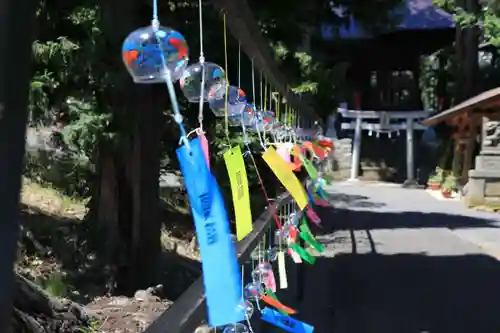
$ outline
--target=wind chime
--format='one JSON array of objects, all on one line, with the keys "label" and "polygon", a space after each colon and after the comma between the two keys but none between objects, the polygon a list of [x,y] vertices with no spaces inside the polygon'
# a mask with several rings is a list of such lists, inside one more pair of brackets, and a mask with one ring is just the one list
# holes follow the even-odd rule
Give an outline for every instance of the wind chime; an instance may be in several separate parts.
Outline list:
[{"label": "wind chime", "polygon": [[[252,59],[252,102],[248,104],[246,95],[240,87],[241,50],[238,55],[238,86],[230,86],[227,74],[228,64],[226,15],[224,14],[225,69],[214,63],[204,61],[203,45],[202,1],[199,0],[200,55],[197,63],[188,66],[188,46],[181,32],[159,25],[157,0],[153,0],[153,16],[151,25],[132,31],[122,45],[122,58],[134,82],[141,84],[166,83],[172,106],[173,117],[180,130],[179,147],[176,151],[191,207],[201,258],[209,324],[216,328],[222,328],[225,333],[253,332],[250,322],[256,307],[261,315],[261,319],[290,332],[313,332],[313,327],[292,317],[297,311],[281,303],[276,296],[277,286],[272,264],[277,260],[280,289],[287,289],[285,254],[289,255],[295,263],[315,263],[315,257],[310,249],[321,252],[325,249],[315,238],[309,227],[309,222],[321,227],[321,222],[313,206],[328,205],[328,196],[324,188],[330,181],[320,175],[306,156],[306,151],[315,159],[324,159],[331,146],[319,140],[298,145],[293,130],[296,113],[285,105],[285,112],[280,114],[280,97],[269,88],[269,104],[267,90],[268,86],[261,74],[259,108],[255,100],[255,71]],[[257,254],[252,256],[253,266],[251,282],[243,286],[243,266],[240,270],[231,236],[228,217],[219,187],[210,170],[209,146],[203,127],[204,103],[208,103],[215,116],[224,118],[226,136],[228,148],[224,155],[231,187],[236,220],[237,239],[241,240],[253,231],[245,156],[253,165],[269,209],[272,205],[256,165],[254,154],[250,148],[248,132],[256,133],[262,150],[262,157],[282,184],[297,203],[273,215],[277,230],[275,234],[268,232],[268,237],[276,237],[278,245],[274,246],[270,240],[265,250],[265,241],[259,244]],[[185,99],[199,105],[199,126],[188,134],[185,130],[176,95],[174,85],[178,80]],[[232,146],[229,140],[229,127],[241,127],[243,135],[244,154],[239,145]],[[313,184],[305,189],[293,171],[299,171],[304,166]],[[307,244],[307,248],[300,246],[299,238]],[[261,302],[269,306],[261,309]],[[274,101],[276,113],[272,111]]]}]

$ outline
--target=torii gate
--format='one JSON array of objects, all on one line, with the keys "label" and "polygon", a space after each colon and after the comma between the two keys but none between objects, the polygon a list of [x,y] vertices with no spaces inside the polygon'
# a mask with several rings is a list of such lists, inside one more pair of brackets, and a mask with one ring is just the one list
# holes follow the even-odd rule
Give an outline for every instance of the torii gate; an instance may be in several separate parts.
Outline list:
[{"label": "torii gate", "polygon": [[[358,180],[362,137],[362,130],[368,130],[370,134],[374,132],[378,135],[381,133],[386,133],[390,135],[394,132],[399,133],[399,131],[406,131],[406,148],[407,178],[403,186],[415,186],[417,183],[415,179],[414,164],[414,130],[424,130],[426,127],[415,121],[426,119],[430,114],[431,110],[411,111],[378,111],[356,110],[351,110],[339,108],[339,112],[345,118],[354,120],[347,123],[342,123],[341,128],[345,130],[354,130],[351,171],[349,180],[354,181]],[[379,119],[379,123],[375,124],[366,122],[367,119]],[[391,124],[391,120],[404,121]]]}]

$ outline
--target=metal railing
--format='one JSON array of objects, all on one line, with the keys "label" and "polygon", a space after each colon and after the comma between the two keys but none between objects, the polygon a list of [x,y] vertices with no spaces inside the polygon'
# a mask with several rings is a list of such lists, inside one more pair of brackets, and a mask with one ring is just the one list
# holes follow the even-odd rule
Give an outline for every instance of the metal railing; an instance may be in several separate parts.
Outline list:
[{"label": "metal railing", "polygon": [[[175,301],[173,305],[162,314],[148,327],[144,333],[193,333],[206,322],[206,308],[203,281],[200,277]],[[286,217],[289,213],[297,212],[298,206],[289,193],[285,192],[276,198],[271,206],[266,208],[253,224],[253,231],[236,245],[239,264],[243,266],[243,280],[247,282],[251,272],[251,254],[265,238],[267,245],[273,246],[276,227],[274,220],[274,212],[279,217]],[[286,302],[301,303],[304,280],[303,265],[295,265],[287,257],[287,265],[288,287],[286,291],[287,297]],[[333,154],[329,154],[327,158],[316,165],[320,174],[331,170]],[[302,173],[302,183],[306,186],[310,186],[310,179]]]}]

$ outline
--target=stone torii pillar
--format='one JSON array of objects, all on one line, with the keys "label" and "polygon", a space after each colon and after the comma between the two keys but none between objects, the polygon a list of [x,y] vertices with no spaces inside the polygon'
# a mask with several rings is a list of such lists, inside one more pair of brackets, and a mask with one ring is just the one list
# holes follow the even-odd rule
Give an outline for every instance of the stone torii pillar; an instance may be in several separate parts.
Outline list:
[{"label": "stone torii pillar", "polygon": [[407,178],[402,186],[407,187],[413,187],[418,185],[416,178],[415,180],[414,151],[414,128],[415,130],[414,118],[406,118],[406,152]]},{"label": "stone torii pillar", "polygon": [[[398,112],[376,111],[350,110],[339,108],[339,111],[345,119],[355,119],[355,122],[345,123],[342,124],[342,129],[354,129],[354,135],[352,153],[352,161],[349,181],[357,181],[359,176],[359,172],[362,136],[362,131],[367,130],[380,133],[385,133],[398,132],[402,130],[406,131],[406,150],[407,178],[403,186],[408,187],[417,185],[414,169],[414,131],[426,129],[421,124],[415,123],[415,119],[422,119],[428,116],[431,111],[402,111]],[[364,119],[379,119],[380,123],[376,124],[365,122]],[[391,119],[400,120],[404,120],[404,123],[390,124]]]}]

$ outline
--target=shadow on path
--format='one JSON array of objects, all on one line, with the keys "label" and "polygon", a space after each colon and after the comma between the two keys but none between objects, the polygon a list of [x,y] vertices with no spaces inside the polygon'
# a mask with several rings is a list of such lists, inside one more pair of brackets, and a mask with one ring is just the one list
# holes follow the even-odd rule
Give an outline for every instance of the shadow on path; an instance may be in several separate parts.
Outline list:
[{"label": "shadow on path", "polygon": [[[467,332],[496,333],[500,331],[500,320],[498,302],[500,298],[500,266],[498,261],[484,255],[438,256],[431,257],[417,254],[391,255],[369,254],[340,254],[333,259],[320,258],[315,265],[307,268],[308,285],[301,315],[305,321],[314,325],[318,333],[328,332],[343,333],[422,333]],[[321,276],[326,279],[320,285],[316,279]],[[316,283],[309,279],[315,275]]]},{"label": "shadow on path", "polygon": [[[494,227],[489,220],[438,213],[358,211],[338,208],[322,210],[324,229],[315,230],[316,234],[331,234],[344,229],[353,239],[355,230],[366,230],[370,253],[360,254],[355,245],[342,253],[335,253],[340,246],[334,241],[327,245],[327,252],[313,265],[304,266],[305,292],[298,317],[315,326],[316,333],[467,333],[500,333],[500,262],[478,251],[472,254],[469,243],[445,256],[431,253],[384,254],[383,250],[377,252],[370,230],[379,229],[417,228],[449,228]],[[438,243],[433,249],[439,251]],[[401,241],[402,248],[407,239]],[[398,248],[396,242],[392,248]]]},{"label": "shadow on path", "polygon": [[338,230],[389,229],[408,228],[412,229],[431,228],[447,228],[451,229],[470,228],[498,228],[497,221],[469,216],[453,215],[435,212],[426,212],[408,211],[402,212],[392,211],[378,212],[366,210],[354,210],[342,208],[323,208],[319,207],[315,209],[324,222],[323,228],[315,230],[316,234],[327,234]]}]

